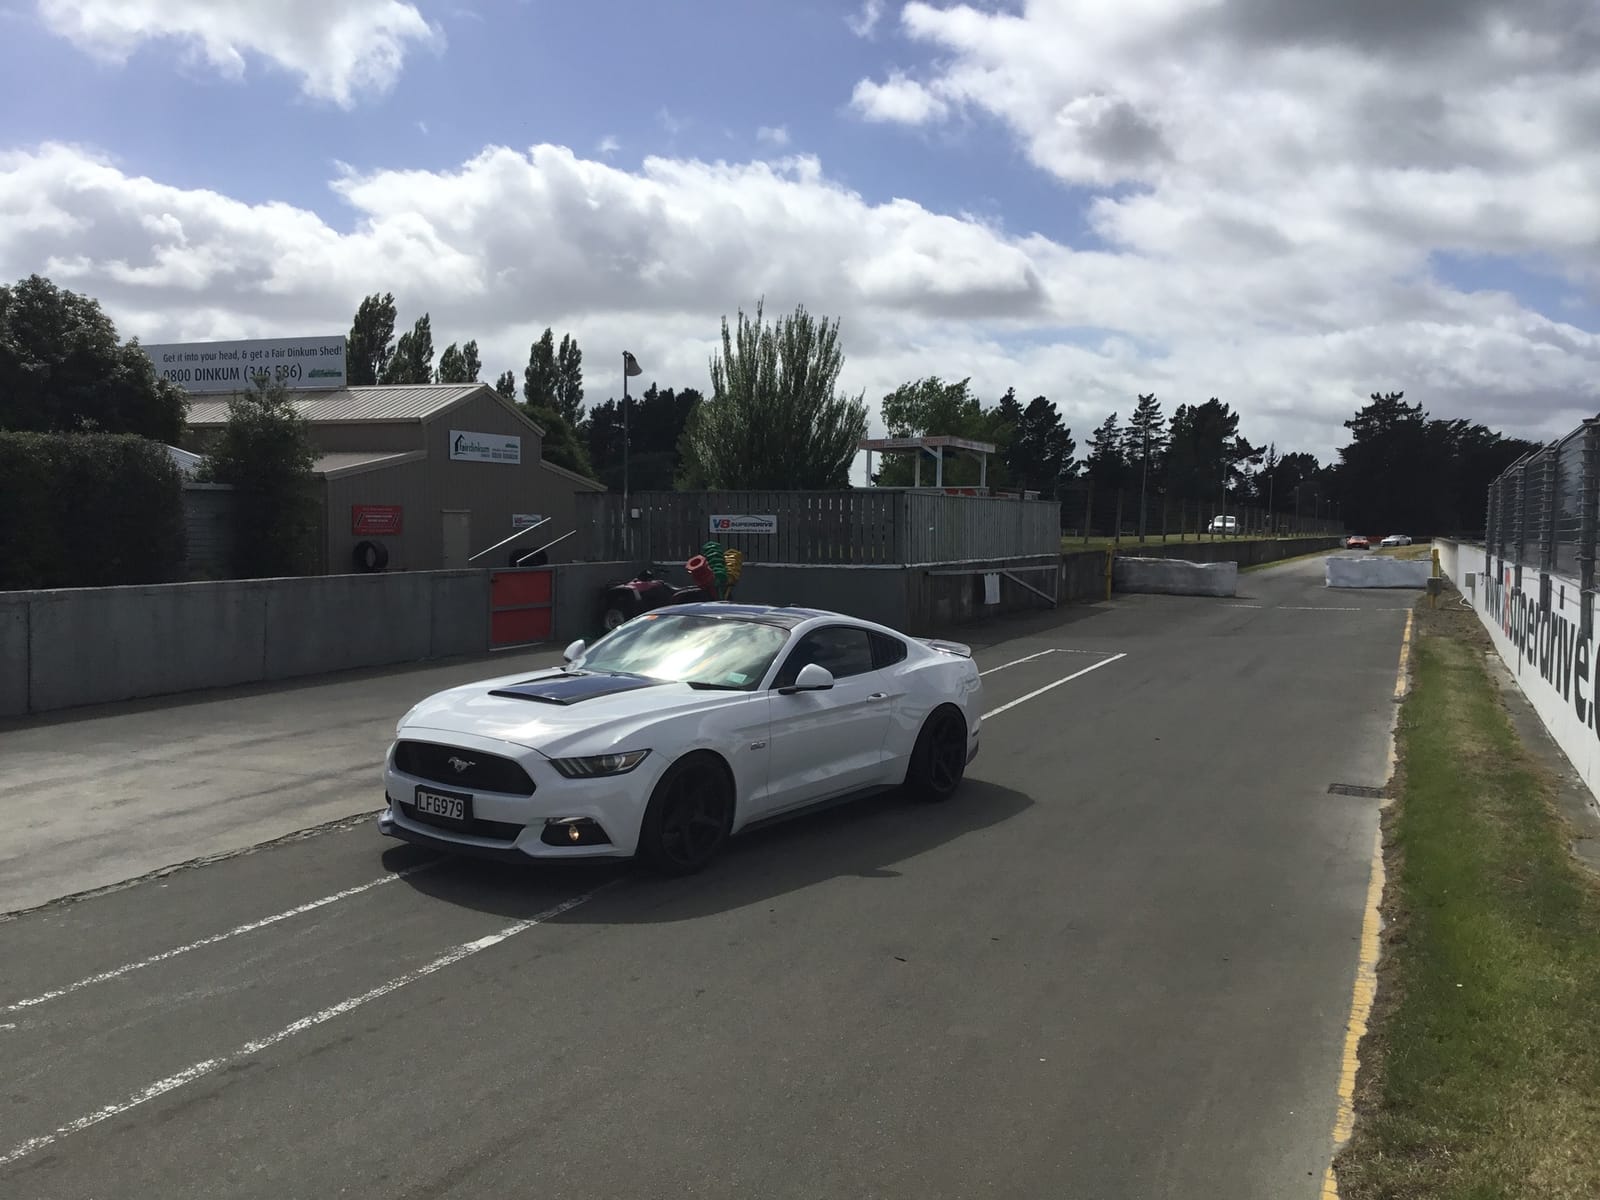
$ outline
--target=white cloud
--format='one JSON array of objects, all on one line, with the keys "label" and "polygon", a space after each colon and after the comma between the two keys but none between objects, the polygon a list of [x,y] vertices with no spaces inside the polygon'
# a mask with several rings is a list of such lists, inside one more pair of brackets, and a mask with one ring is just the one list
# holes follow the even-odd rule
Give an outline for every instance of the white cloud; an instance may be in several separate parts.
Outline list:
[{"label": "white cloud", "polygon": [[875,31],[884,13],[884,0],[863,0],[861,7],[845,19],[853,34],[861,38],[870,38]]},{"label": "white cloud", "polygon": [[[765,297],[769,314],[804,305],[843,321],[847,387],[876,399],[903,380],[931,373],[972,380],[990,401],[1012,385],[1024,398],[1044,392],[1059,402],[1081,443],[1109,410],[1126,413],[1136,393],[1155,390],[1168,407],[1218,394],[1242,412],[1245,435],[1327,455],[1344,438],[1340,424],[1373,389],[1402,388],[1437,413],[1479,417],[1515,432],[1558,433],[1595,407],[1600,338],[1535,313],[1505,294],[1461,294],[1438,284],[1415,255],[1402,267],[1371,274],[1372,253],[1390,242],[1317,240],[1240,201],[1189,238],[1170,210],[1122,202],[1101,215],[1126,222],[1150,248],[1139,252],[1083,251],[899,200],[873,204],[829,178],[813,156],[737,164],[649,158],[633,173],[552,146],[487,148],[452,171],[398,170],[343,174],[329,185],[351,212],[336,224],[291,204],[255,204],[134,174],[78,147],[52,145],[0,154],[0,280],[38,271],[102,300],[124,334],[155,341],[343,331],[363,294],[393,290],[405,324],[428,308],[438,344],[477,337],[488,377],[525,363],[528,345],[546,325],[574,332],[586,351],[590,400],[621,392],[607,365],[625,345],[663,386],[705,386],[720,319]],[[1302,242],[1292,252],[1272,249],[1286,235]]]},{"label": "white cloud", "polygon": [[597,146],[597,151],[600,155],[609,157],[620,151],[621,143],[615,135],[605,135]]},{"label": "white cloud", "polygon": [[760,126],[757,131],[757,139],[761,142],[778,147],[783,147],[788,145],[790,141],[790,134],[785,126]]},{"label": "white cloud", "polygon": [[897,72],[883,83],[863,79],[854,88],[851,104],[855,111],[866,119],[879,122],[894,122],[915,125],[944,118],[949,112],[949,105],[930,88]]},{"label": "white cloud", "polygon": [[88,52],[121,63],[146,43],[173,40],[183,44],[190,54],[229,79],[242,79],[248,58],[257,57],[298,78],[304,95],[349,108],[363,95],[386,93],[394,84],[413,45],[443,47],[443,31],[426,21],[415,5],[404,0],[37,0],[38,13],[48,28]]}]

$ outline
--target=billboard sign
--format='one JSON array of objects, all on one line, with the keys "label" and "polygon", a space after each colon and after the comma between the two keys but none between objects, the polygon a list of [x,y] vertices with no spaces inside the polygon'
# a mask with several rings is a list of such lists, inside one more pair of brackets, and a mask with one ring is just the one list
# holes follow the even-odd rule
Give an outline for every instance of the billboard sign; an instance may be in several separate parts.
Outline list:
[{"label": "billboard sign", "polygon": [[291,390],[336,390],[347,386],[345,335],[146,345],[140,347],[153,362],[157,375],[195,395],[247,391],[261,373]]},{"label": "billboard sign", "polygon": [[775,534],[777,530],[777,516],[773,514],[715,514],[710,517],[710,532],[714,534]]},{"label": "billboard sign", "polygon": [[521,462],[521,436],[464,431],[451,429],[449,433],[449,456],[450,460],[517,464]]}]

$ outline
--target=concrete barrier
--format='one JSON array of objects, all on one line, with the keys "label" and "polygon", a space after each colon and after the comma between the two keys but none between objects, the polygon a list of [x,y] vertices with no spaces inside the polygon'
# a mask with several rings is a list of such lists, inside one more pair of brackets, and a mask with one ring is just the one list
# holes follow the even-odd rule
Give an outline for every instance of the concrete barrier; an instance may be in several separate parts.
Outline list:
[{"label": "concrete barrier", "polygon": [[1113,590],[1126,592],[1225,597],[1236,596],[1239,565],[1232,561],[1201,563],[1165,557],[1134,557],[1116,556],[1113,565]]},{"label": "concrete barrier", "polygon": [[1299,556],[1341,549],[1345,543],[1343,537],[1306,537],[1302,538],[1269,538],[1233,541],[1223,540],[1191,540],[1140,545],[1135,539],[1127,539],[1116,549],[1118,554],[1154,558],[1175,558],[1193,562],[1233,561],[1241,567],[1261,565]]},{"label": "concrete barrier", "polygon": [[0,717],[19,715],[28,712],[29,672],[28,626],[30,609],[27,600],[0,595]]},{"label": "concrete barrier", "polygon": [[1431,560],[1405,560],[1384,556],[1335,556],[1326,559],[1325,586],[1335,588],[1425,588],[1432,571]]},{"label": "concrete barrier", "polygon": [[912,568],[903,566],[758,564],[745,562],[734,597],[745,602],[822,608],[912,632],[918,618],[912,613]]},{"label": "concrete barrier", "polygon": [[261,680],[266,650],[266,598],[271,585],[266,581],[222,582],[74,589],[28,593],[29,618],[27,711],[38,712]]}]

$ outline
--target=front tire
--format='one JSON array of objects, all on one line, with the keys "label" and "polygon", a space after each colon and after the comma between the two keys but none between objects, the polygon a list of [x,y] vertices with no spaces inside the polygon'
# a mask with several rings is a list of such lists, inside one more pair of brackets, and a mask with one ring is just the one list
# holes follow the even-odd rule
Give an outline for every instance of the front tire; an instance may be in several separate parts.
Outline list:
[{"label": "front tire", "polygon": [[947,705],[934,710],[926,720],[913,750],[904,785],[912,798],[926,802],[942,802],[954,795],[964,777],[967,760],[967,728],[965,718],[958,708]]},{"label": "front tire", "polygon": [[642,822],[638,856],[652,871],[669,876],[685,876],[702,871],[725,847],[732,831],[735,803],[733,782],[724,764],[712,754],[692,753],[673,764],[656,785]]}]

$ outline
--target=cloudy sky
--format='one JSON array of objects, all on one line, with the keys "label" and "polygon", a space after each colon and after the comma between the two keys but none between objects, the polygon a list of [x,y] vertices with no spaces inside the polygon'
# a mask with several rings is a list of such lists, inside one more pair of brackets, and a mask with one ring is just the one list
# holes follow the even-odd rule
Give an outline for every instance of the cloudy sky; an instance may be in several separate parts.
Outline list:
[{"label": "cloudy sky", "polygon": [[843,320],[847,386],[873,399],[908,377],[969,377],[988,401],[1009,388],[1058,400],[1081,445],[1103,416],[1153,389],[1167,408],[1217,395],[1241,410],[1246,436],[1328,456],[1345,440],[1341,423],[1371,391],[1401,389],[1439,416],[1470,416],[1520,436],[1553,437],[1600,409],[1600,6],[1589,0],[983,0],[964,5],[883,0],[593,0],[0,0],[0,280],[38,272],[102,300],[124,333],[152,341],[343,332],[364,293],[394,291],[404,324],[429,309],[437,344],[477,337],[489,375],[520,366],[546,324],[581,341],[590,401],[620,393],[619,353],[629,348],[662,386],[705,386],[720,318],[765,297],[769,312],[798,304]]}]

